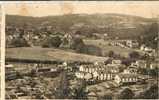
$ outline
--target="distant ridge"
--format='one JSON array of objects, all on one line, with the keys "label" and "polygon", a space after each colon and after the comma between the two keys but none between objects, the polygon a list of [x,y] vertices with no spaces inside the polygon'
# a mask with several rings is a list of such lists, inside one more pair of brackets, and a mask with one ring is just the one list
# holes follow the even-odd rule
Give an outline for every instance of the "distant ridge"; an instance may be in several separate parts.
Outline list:
[{"label": "distant ridge", "polygon": [[107,33],[108,35],[112,37],[127,38],[136,38],[144,33],[145,30],[148,29],[151,24],[152,23],[157,20],[154,18],[145,18],[138,16],[128,15],[120,14],[111,13],[107,14],[74,14],[53,16],[35,17],[28,16],[10,15],[6,15],[6,24],[7,26],[11,26],[13,25],[18,27],[22,27],[25,25],[23,24],[28,24],[32,27],[36,29],[39,27],[43,27],[52,26],[54,30],[59,31],[64,31],[68,32],[77,31],[81,31],[82,34],[81,35],[91,36],[92,33],[103,34]]}]

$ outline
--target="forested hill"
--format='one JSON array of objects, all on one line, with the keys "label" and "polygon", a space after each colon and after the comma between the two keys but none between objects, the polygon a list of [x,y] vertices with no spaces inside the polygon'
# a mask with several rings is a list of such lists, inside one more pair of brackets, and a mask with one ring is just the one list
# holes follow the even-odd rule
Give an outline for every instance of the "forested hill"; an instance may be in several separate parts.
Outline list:
[{"label": "forested hill", "polygon": [[32,17],[24,16],[10,15],[6,15],[6,24],[7,26],[16,27],[24,27],[31,28],[35,30],[36,28],[37,30],[40,28],[44,29],[50,27],[52,28],[48,31],[54,32],[58,32],[56,31],[63,32],[68,32],[77,33],[77,31],[80,31],[80,34],[89,37],[91,37],[93,33],[95,33],[99,35],[108,34],[108,36],[113,37],[118,37],[122,39],[135,38],[137,38],[142,35],[146,33],[151,26],[151,25],[155,20],[156,19],[151,19],[135,16],[130,15],[114,14],[94,14],[90,15],[84,14],[73,14],[69,15],[54,16],[38,17]]}]

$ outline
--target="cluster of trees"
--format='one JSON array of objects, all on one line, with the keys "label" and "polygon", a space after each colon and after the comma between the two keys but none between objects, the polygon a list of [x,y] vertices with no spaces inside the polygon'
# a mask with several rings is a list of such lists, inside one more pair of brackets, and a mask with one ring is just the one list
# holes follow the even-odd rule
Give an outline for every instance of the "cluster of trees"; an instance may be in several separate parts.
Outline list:
[{"label": "cluster of trees", "polygon": [[59,47],[62,42],[61,38],[59,36],[55,36],[53,37],[47,37],[43,42],[42,47],[45,47],[43,48],[48,47],[46,48],[51,47],[57,47],[55,48]]},{"label": "cluster of trees", "polygon": [[83,41],[80,37],[77,37],[73,38],[73,43],[72,41],[71,49],[72,49],[79,53],[85,53],[85,49],[86,47]]},{"label": "cluster of trees", "polygon": [[138,42],[141,44],[145,44],[145,45],[154,49],[157,49],[158,39],[158,31],[159,31],[158,27],[158,23],[157,22],[153,22],[150,26],[148,30],[145,30],[144,34],[142,35],[138,38]]},{"label": "cluster of trees", "polygon": [[140,74],[153,76],[154,77],[158,77],[158,73],[159,69],[157,68],[152,69],[146,68],[139,68],[139,70],[138,70]]},{"label": "cluster of trees", "polygon": [[137,95],[136,94],[136,98],[141,99],[159,99],[159,94],[158,90],[159,92],[159,88],[157,84],[153,84],[151,85],[146,89],[142,92]]},{"label": "cluster of trees", "polygon": [[122,90],[119,94],[117,98],[120,99],[159,99],[159,95],[158,90],[159,89],[157,84],[153,84],[151,85],[143,91],[137,94],[134,93],[130,88],[126,88]]},{"label": "cluster of trees", "polygon": [[42,45],[42,47],[51,47],[60,48],[61,45],[63,45],[67,47],[66,49],[70,49],[74,50],[79,53],[85,53],[85,47],[86,47],[83,41],[80,37],[74,37],[70,40],[68,40],[68,39],[57,36],[53,36],[55,37],[49,37],[45,39]]},{"label": "cluster of trees", "polygon": [[10,42],[9,46],[10,45],[12,47],[30,47],[30,45],[26,39],[21,37],[18,37],[14,39]]},{"label": "cluster of trees", "polygon": [[54,94],[56,99],[86,99],[87,97],[87,92],[85,92],[86,86],[86,81],[82,80],[77,82],[79,83],[73,88],[70,88],[70,85],[69,80],[67,74],[67,72],[65,71],[61,73],[60,76],[60,80],[58,81],[56,89],[54,90],[53,91]]},{"label": "cluster of trees", "polygon": [[109,50],[111,51],[107,51],[109,52],[103,56],[106,56],[107,58],[107,56],[111,58],[118,59],[122,59],[124,57],[122,56],[119,54],[118,54],[112,50]]},{"label": "cluster of trees", "polygon": [[55,98],[61,99],[65,98],[69,98],[70,91],[68,77],[67,76],[67,72],[65,71],[60,74],[60,79],[58,83],[57,82],[57,86],[55,90],[54,91]]},{"label": "cluster of trees", "polygon": [[97,98],[99,99],[103,99],[101,100],[105,99],[103,100],[108,99],[106,100],[116,99],[122,99],[120,100],[127,99],[125,100],[130,99],[159,99],[159,95],[158,90],[159,89],[157,85],[158,84],[153,84],[151,85],[147,88],[142,91],[142,92],[137,93],[133,92],[130,88],[126,88],[120,91],[118,95],[114,95],[114,96],[111,94],[105,94],[104,96],[100,97]]}]

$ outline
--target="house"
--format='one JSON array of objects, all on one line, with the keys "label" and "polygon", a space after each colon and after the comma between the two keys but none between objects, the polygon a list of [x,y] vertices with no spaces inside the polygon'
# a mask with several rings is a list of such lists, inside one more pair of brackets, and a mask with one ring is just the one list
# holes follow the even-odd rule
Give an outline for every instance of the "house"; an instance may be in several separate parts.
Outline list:
[{"label": "house", "polygon": [[119,73],[119,67],[113,64],[107,64],[107,67],[106,65],[105,70],[107,70],[111,72],[112,73]]},{"label": "house", "polygon": [[123,73],[128,74],[137,74],[138,70],[137,68],[133,67],[129,67],[125,69],[124,69]]},{"label": "house", "polygon": [[94,62],[94,65],[98,66],[99,65],[104,65],[104,62]]},{"label": "house", "polygon": [[62,64],[63,66],[67,66],[68,65],[67,62],[63,62]]},{"label": "house", "polygon": [[142,68],[146,68],[147,66],[147,64],[145,60],[138,60],[134,63],[139,67]]},{"label": "house", "polygon": [[135,83],[139,80],[139,76],[136,74],[130,74],[120,73],[122,74],[117,74],[114,79],[114,81],[120,85],[122,85],[126,83],[126,84],[129,83]]},{"label": "house", "polygon": [[144,51],[146,51],[146,52],[150,53],[154,50],[153,49],[149,47],[145,47]]},{"label": "house", "polygon": [[110,71],[112,73],[119,73],[123,68],[124,70],[126,66],[122,64],[107,64],[105,67],[105,69]]},{"label": "house", "polygon": [[12,64],[6,64],[5,67],[5,79],[8,80],[16,79],[17,77],[17,72]]},{"label": "house", "polygon": [[94,67],[93,69],[92,65],[82,65],[79,67],[79,71],[84,72],[91,73],[92,70],[93,72]]},{"label": "house", "polygon": [[127,40],[126,43],[127,46],[131,48],[136,48],[140,45],[139,44],[137,41],[133,40]]},{"label": "house", "polygon": [[107,33],[105,33],[102,38],[105,40],[109,40],[110,38]]},{"label": "house", "polygon": [[154,51],[152,48],[148,47],[143,44],[143,45],[140,46],[140,50],[150,53]]},{"label": "house", "polygon": [[100,65],[102,66],[96,65],[82,65],[79,67],[79,71],[90,73],[94,73],[96,71],[102,71],[106,70],[112,73],[119,73],[121,68],[124,68],[124,65],[114,64],[109,64],[105,65]]},{"label": "house", "polygon": [[76,72],[75,75],[77,78],[85,79],[84,76],[85,78],[86,74],[88,74],[92,75],[93,80],[98,80],[102,81],[107,80],[112,80],[114,78],[113,74],[118,73],[119,73],[119,69],[118,66],[111,66],[105,65],[101,66],[89,65],[81,65],[79,68],[79,72]]},{"label": "house", "polygon": [[136,68],[138,68],[138,64],[137,66],[136,62],[132,62],[130,66]]},{"label": "house", "polygon": [[78,71],[78,72],[75,73],[75,76],[79,79],[83,79],[88,80],[92,78],[93,78],[92,74],[90,73]]},{"label": "house", "polygon": [[154,69],[159,68],[159,66],[158,62],[152,62],[150,65],[150,69]]},{"label": "house", "polygon": [[87,98],[90,100],[97,100],[98,98],[97,99],[98,96],[96,95],[98,94],[93,91],[90,91],[88,94]]},{"label": "house", "polygon": [[144,51],[146,46],[144,44],[140,46],[140,50],[143,51]]},{"label": "house", "polygon": [[99,80],[100,81],[109,80],[113,80],[114,76],[113,78],[113,74],[105,70],[103,71],[95,71],[93,74],[93,79]]},{"label": "house", "polygon": [[147,64],[145,60],[137,60],[136,62],[132,62],[130,66],[132,67],[141,68],[146,68],[147,66]]},{"label": "house", "polygon": [[37,68],[37,72],[59,72],[60,70],[60,68],[52,68],[48,67],[45,67],[41,68]]},{"label": "house", "polygon": [[62,70],[62,69],[57,67],[53,68],[47,67],[41,67],[43,68],[38,68],[37,67],[36,72],[38,75],[42,75],[50,77],[56,77]]},{"label": "house", "polygon": [[109,43],[113,46],[117,46],[118,44],[119,43],[114,41]]},{"label": "house", "polygon": [[112,60],[112,64],[121,64],[123,62],[120,60]]},{"label": "house", "polygon": [[88,73],[92,73],[98,70],[104,70],[104,67],[103,66],[91,65],[82,65],[79,67],[79,71],[87,72]]}]

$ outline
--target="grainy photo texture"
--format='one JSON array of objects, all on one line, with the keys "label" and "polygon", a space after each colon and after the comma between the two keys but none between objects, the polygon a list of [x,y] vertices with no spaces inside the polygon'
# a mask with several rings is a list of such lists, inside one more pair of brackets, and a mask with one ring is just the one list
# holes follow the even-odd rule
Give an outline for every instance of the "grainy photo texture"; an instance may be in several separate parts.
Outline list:
[{"label": "grainy photo texture", "polygon": [[159,39],[158,34],[159,10],[159,2],[128,3],[120,2],[117,3],[113,2],[57,2],[53,4],[5,4],[6,20],[6,40],[5,73],[5,89],[6,93],[5,95],[6,99],[91,99],[159,99],[158,94],[158,68],[157,64],[159,60],[157,53],[158,51],[158,43]]}]

